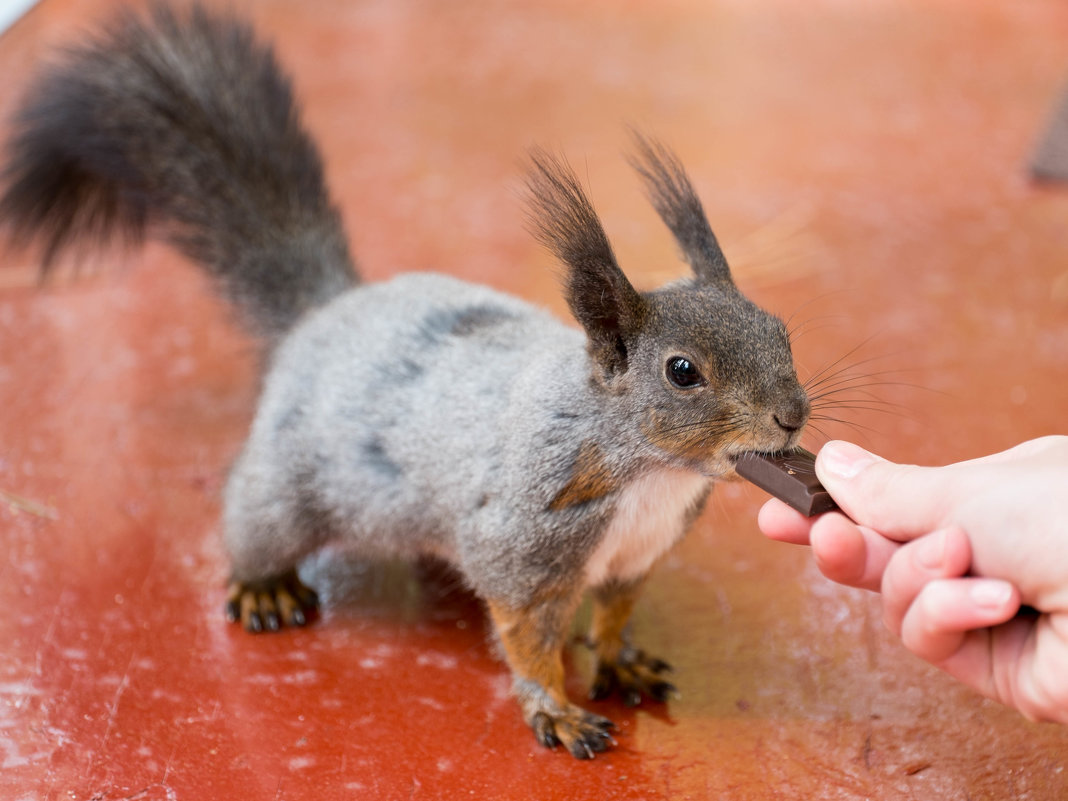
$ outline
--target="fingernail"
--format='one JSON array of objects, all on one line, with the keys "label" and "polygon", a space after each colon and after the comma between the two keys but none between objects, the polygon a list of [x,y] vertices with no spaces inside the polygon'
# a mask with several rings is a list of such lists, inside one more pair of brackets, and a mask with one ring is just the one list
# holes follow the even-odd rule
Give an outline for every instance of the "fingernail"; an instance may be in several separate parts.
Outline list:
[{"label": "fingernail", "polygon": [[822,448],[818,456],[819,465],[833,476],[842,479],[851,479],[876,461],[877,457],[851,443],[842,441],[829,442]]},{"label": "fingernail", "polygon": [[973,603],[984,608],[997,609],[1004,607],[1010,601],[1013,591],[1013,586],[1003,581],[975,581],[969,590],[969,595]]},{"label": "fingernail", "polygon": [[946,540],[945,532],[939,531],[930,534],[920,540],[917,545],[916,560],[921,567],[931,570],[937,569],[944,563]]}]

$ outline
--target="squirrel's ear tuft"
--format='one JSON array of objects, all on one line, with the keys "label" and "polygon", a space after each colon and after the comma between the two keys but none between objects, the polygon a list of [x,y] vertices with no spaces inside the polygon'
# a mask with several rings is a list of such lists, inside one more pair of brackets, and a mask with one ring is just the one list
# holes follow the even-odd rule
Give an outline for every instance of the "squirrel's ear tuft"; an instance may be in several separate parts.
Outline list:
[{"label": "squirrel's ear tuft", "polygon": [[530,197],[529,225],[535,237],[567,266],[566,298],[573,314],[586,331],[592,355],[609,378],[624,373],[628,365],[628,341],[643,325],[646,313],[646,304],[619,267],[600,221],[572,169],[563,159],[537,148],[530,152],[531,167],[527,181]]},{"label": "squirrel's ear tuft", "polygon": [[702,205],[679,159],[664,145],[636,131],[632,131],[636,153],[629,161],[644,180],[648,196],[658,214],[671,231],[699,281],[703,283],[733,285],[728,265],[705,215]]}]

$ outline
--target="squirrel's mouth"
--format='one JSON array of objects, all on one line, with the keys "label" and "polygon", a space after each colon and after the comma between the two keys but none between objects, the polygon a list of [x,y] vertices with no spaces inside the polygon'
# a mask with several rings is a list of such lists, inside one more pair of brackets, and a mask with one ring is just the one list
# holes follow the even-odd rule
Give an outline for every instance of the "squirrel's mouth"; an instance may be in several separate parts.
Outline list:
[{"label": "squirrel's mouth", "polygon": [[[735,468],[737,460],[744,454],[758,453],[769,454],[785,451],[798,447],[804,428],[787,428],[780,425],[768,425],[754,421],[742,428],[737,439],[724,443],[718,442],[715,430],[702,430],[703,426],[687,426],[679,432],[666,436],[653,422],[643,430],[651,443],[671,457],[676,464],[684,465],[712,480],[739,480]],[[707,425],[711,428],[716,421],[710,421]]]},{"label": "squirrel's mouth", "polygon": [[799,446],[801,435],[801,430],[796,430],[788,433],[784,440],[780,438],[774,438],[778,441],[770,444],[764,439],[751,444],[739,444],[734,446],[725,454],[721,460],[727,468],[714,477],[720,480],[745,480],[737,472],[736,468],[739,460],[744,456],[755,454],[770,456],[796,450]]},{"label": "squirrel's mouth", "polygon": [[744,455],[753,453],[772,454],[792,450],[799,447],[803,428],[796,429],[781,429],[771,434],[757,434],[744,441],[734,443],[727,449],[726,458],[733,464]]}]

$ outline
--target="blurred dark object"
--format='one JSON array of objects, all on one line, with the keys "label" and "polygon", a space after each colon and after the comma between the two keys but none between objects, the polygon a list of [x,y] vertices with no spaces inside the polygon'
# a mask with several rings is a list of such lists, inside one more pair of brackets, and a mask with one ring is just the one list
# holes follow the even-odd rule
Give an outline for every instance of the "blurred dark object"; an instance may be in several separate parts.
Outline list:
[{"label": "blurred dark object", "polygon": [[1057,182],[1068,182],[1068,86],[1061,94],[1047,124],[1047,128],[1039,143],[1031,160],[1030,169],[1033,178],[1040,181]]}]

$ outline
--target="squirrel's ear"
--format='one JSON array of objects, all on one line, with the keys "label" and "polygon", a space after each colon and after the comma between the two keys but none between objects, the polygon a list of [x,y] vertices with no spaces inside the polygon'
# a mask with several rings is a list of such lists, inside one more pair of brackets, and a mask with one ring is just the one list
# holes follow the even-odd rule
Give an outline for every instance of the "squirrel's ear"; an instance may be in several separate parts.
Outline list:
[{"label": "squirrel's ear", "polygon": [[628,361],[627,342],[643,325],[647,305],[619,267],[600,221],[572,169],[564,160],[540,149],[533,149],[530,154],[531,166],[527,182],[530,195],[530,227],[534,235],[567,266],[566,297],[570,308],[589,338],[591,354],[609,377],[625,373]]},{"label": "squirrel's ear", "polygon": [[629,161],[644,180],[648,196],[658,214],[671,231],[699,281],[708,284],[724,284],[734,287],[726,260],[705,215],[702,205],[678,158],[662,144],[633,130],[636,153]]}]

